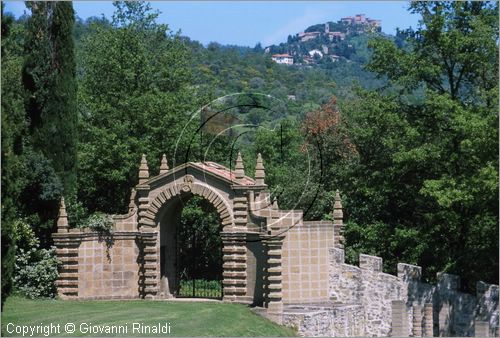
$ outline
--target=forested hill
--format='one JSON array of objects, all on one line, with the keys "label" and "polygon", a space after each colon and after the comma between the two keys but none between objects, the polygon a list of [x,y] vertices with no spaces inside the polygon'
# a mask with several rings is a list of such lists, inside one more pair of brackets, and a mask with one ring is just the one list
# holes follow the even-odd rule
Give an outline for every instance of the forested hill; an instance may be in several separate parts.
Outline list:
[{"label": "forested hill", "polygon": [[325,23],[312,25],[300,32],[295,34],[288,35],[287,41],[276,45],[272,45],[265,48],[265,52],[271,54],[287,54],[293,57],[295,65],[303,66],[306,65],[322,65],[341,60],[355,62],[363,65],[367,63],[370,57],[370,52],[368,48],[368,40],[378,37],[384,37],[389,39],[398,40],[398,44],[402,42],[400,37],[387,35],[381,32],[381,21],[368,18],[363,14],[353,15],[334,22],[330,21]]},{"label": "forested hill", "polygon": [[258,92],[268,94],[276,98],[287,102],[289,115],[302,118],[306,112],[316,109],[330,100],[331,96],[334,95],[341,101],[353,96],[354,87],[358,86],[368,89],[378,88],[384,85],[385,81],[377,78],[376,75],[364,69],[364,63],[344,60],[315,67],[291,67],[274,63],[269,54],[264,53],[261,49],[230,46],[224,46],[217,43],[210,43],[206,48],[197,42],[186,40],[194,52],[193,57],[193,70],[195,74],[194,78],[197,86],[210,92],[213,98],[236,92]]},{"label": "forested hill", "polygon": [[[184,41],[193,52],[192,63],[197,90],[207,93],[213,98],[236,92],[258,92],[268,94],[276,98],[287,102],[287,110],[270,118],[275,121],[287,116],[303,118],[307,112],[317,109],[330,100],[333,94],[340,103],[353,97],[355,88],[358,87],[371,90],[383,87],[387,82],[385,78],[369,71],[365,67],[370,58],[371,53],[368,44],[371,38],[382,36],[390,40],[399,40],[397,37],[381,35],[378,31],[359,29],[351,30],[345,24],[340,28],[330,23],[331,29],[342,29],[344,37],[328,40],[328,35],[320,35],[313,39],[301,43],[298,34],[278,46],[262,47],[259,43],[253,48],[218,44],[213,42],[205,46],[184,36]],[[275,53],[292,53],[297,62],[291,66],[274,63],[270,57]],[[320,58],[307,56],[309,50],[317,49],[324,50],[330,48],[329,53]],[[270,119],[260,111],[259,116],[250,114],[251,122],[257,123]],[[337,53],[342,56],[332,61],[333,53]],[[304,30],[315,32],[316,26],[312,26]],[[324,23],[318,26],[324,30]],[[309,64],[303,61],[309,59]]]}]

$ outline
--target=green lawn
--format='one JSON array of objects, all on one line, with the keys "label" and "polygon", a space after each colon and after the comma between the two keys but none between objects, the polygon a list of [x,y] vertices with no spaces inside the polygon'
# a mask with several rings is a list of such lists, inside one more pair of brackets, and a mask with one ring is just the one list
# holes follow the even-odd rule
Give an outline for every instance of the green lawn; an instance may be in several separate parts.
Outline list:
[{"label": "green lawn", "polygon": [[[17,297],[9,297],[6,302],[2,314],[2,336],[22,335],[7,332],[7,325],[11,323],[18,326],[34,326],[54,324],[60,324],[60,333],[55,335],[68,336],[175,336],[291,336],[295,335],[293,330],[279,326],[255,314],[246,306],[235,304],[226,304],[218,302],[192,302],[135,300],[127,301],[73,301],[51,300],[30,300]],[[170,334],[160,333],[132,333],[133,323],[142,323],[151,327],[159,323],[164,327],[167,322],[170,327]],[[85,329],[89,326],[104,328],[104,325],[120,325],[127,328],[127,333],[109,334],[102,332],[92,334],[80,332],[80,328]],[[76,331],[72,334],[66,333],[64,328],[67,323],[75,324]],[[44,336],[43,330],[34,336]],[[9,331],[14,327],[10,324]]]}]

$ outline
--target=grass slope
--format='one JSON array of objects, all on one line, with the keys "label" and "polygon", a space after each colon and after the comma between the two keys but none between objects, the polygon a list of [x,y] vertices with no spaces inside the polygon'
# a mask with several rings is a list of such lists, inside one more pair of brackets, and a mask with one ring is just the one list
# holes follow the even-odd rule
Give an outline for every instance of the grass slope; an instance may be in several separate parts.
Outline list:
[{"label": "grass slope", "polygon": [[[11,336],[16,334],[9,334],[6,329],[8,323],[19,325],[61,324],[61,335],[70,335],[65,333],[63,328],[66,323],[74,323],[77,329],[72,336],[89,336],[82,333],[78,329],[81,323],[96,325],[123,325],[128,324],[128,336],[142,336],[146,334],[132,334],[132,322],[139,322],[149,325],[170,323],[171,331],[170,336],[292,336],[296,334],[290,329],[279,326],[255,314],[248,308],[242,305],[213,302],[183,302],[138,300],[124,301],[72,301],[50,300],[30,300],[17,297],[9,297],[6,302],[2,314],[2,336]],[[92,336],[102,336],[107,334],[97,333]],[[150,334],[156,336],[164,336],[164,334]]]}]

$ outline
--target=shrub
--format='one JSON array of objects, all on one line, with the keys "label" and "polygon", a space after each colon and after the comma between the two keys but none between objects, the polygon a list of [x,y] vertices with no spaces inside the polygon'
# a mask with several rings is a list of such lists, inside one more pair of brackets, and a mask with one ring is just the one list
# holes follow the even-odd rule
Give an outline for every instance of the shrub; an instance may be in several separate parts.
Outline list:
[{"label": "shrub", "polygon": [[18,243],[15,262],[13,283],[15,292],[22,294],[29,298],[55,297],[57,293],[55,283],[58,277],[58,262],[55,253],[55,248],[45,249],[40,249],[40,244],[33,231],[29,225],[23,220],[19,220],[14,227],[14,233]]},{"label": "shrub", "polygon": [[113,222],[112,221],[111,216],[103,213],[96,212],[91,215],[77,226],[82,227],[86,227],[101,234],[106,235],[111,235],[112,226]]}]

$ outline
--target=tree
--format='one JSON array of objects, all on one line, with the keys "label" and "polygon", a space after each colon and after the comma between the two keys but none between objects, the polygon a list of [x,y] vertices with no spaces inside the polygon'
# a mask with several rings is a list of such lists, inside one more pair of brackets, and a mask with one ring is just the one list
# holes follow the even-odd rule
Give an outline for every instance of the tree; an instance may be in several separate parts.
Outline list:
[{"label": "tree", "polygon": [[73,36],[74,14],[71,2],[52,3],[42,2],[28,2],[27,5],[32,14],[27,23],[27,34],[25,46],[25,62],[23,68],[23,83],[26,90],[25,106],[28,117],[32,143],[35,150],[41,152],[51,161],[52,165],[61,179],[67,196],[73,195],[76,190],[76,153],[77,133],[76,84],[75,80],[76,70]]},{"label": "tree", "polygon": [[1,229],[2,259],[2,288],[1,293],[2,299],[1,308],[11,290],[15,256],[15,239],[13,235],[14,222],[17,215],[18,196],[24,185],[22,165],[23,137],[26,126],[24,118],[22,86],[19,75],[21,70],[22,60],[21,54],[22,46],[21,36],[22,26],[16,23],[13,16],[4,13],[4,3],[1,3],[1,21],[2,39],[1,44],[2,56],[1,63],[2,67],[1,82],[2,95],[1,154],[2,167],[1,174],[1,192],[2,204],[1,215],[2,225]]},{"label": "tree", "polygon": [[92,24],[90,34],[82,42],[82,74],[79,95],[79,107],[81,116],[79,158],[79,197],[91,212],[98,210],[113,213],[122,212],[127,206],[131,188],[137,183],[138,164],[143,153],[147,154],[152,174],[157,173],[162,153],[167,154],[172,165],[174,152],[176,163],[183,162],[192,129],[185,130],[181,142],[175,144],[197,103],[193,88],[188,87],[191,76],[189,68],[190,56],[186,47],[179,37],[168,30],[168,26],[156,23],[158,12],[154,12],[148,4],[141,2],[114,2],[115,10],[111,26]]},{"label": "tree", "polygon": [[[497,83],[498,63],[498,2],[483,2],[465,1],[463,2],[412,2],[409,8],[411,12],[422,16],[417,30],[409,29],[405,31],[407,48],[403,49],[398,48],[393,42],[383,38],[375,39],[372,45],[374,52],[373,58],[368,68],[402,85],[407,89],[413,89],[422,83],[439,94],[448,93],[453,100],[459,99],[463,102],[467,101],[479,103],[480,96],[496,87]],[[388,57],[392,62],[387,62]]]},{"label": "tree", "polygon": [[[376,39],[372,42],[373,58],[368,67],[382,76],[387,76],[394,86],[389,90],[370,93],[360,90],[356,99],[345,103],[342,109],[352,126],[349,134],[359,153],[359,162],[353,164],[347,172],[350,182],[346,188],[351,222],[346,231],[347,242],[358,243],[357,249],[380,255],[394,268],[396,261],[403,260],[424,266],[426,277],[443,270],[461,275],[464,288],[473,289],[478,278],[494,283],[498,282],[498,177],[498,27],[498,4],[469,2],[413,2],[409,9],[423,16],[417,31],[407,31],[405,41],[399,49],[392,41]],[[485,257],[480,262],[478,256]]]}]

